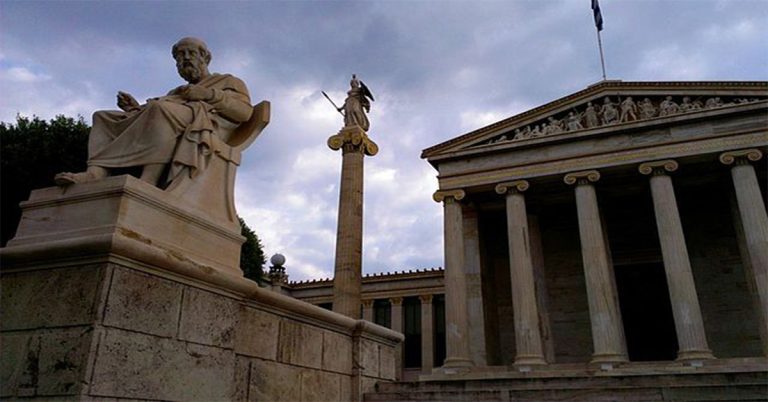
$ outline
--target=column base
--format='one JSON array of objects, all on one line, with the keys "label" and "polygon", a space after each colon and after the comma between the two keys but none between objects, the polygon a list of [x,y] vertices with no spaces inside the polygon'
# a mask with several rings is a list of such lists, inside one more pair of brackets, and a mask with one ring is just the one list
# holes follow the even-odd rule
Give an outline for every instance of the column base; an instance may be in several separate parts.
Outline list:
[{"label": "column base", "polygon": [[679,351],[676,361],[683,362],[687,362],[705,360],[710,360],[715,358],[711,351],[712,350],[704,349],[702,350],[693,350]]},{"label": "column base", "polygon": [[607,364],[617,365],[618,364],[627,363],[628,359],[626,355],[621,354],[617,353],[605,353],[601,354],[593,354],[591,359],[590,364],[596,364],[600,365]]},{"label": "column base", "polygon": [[546,365],[547,363],[543,356],[539,355],[520,355],[515,358],[514,365],[515,367],[526,366],[537,366]]},{"label": "column base", "polygon": [[446,358],[443,366],[433,370],[440,373],[449,374],[455,374],[468,372],[474,365],[471,359],[461,358]]}]

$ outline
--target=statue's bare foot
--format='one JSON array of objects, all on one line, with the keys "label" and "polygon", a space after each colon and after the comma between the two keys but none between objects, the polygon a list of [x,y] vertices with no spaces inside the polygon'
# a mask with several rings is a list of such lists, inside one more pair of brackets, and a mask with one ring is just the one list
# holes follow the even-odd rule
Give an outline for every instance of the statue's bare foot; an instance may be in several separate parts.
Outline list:
[{"label": "statue's bare foot", "polygon": [[80,183],[93,180],[93,178],[90,178],[87,172],[74,173],[68,172],[63,172],[55,175],[54,180],[55,184],[59,186],[65,186],[77,183]]},{"label": "statue's bare foot", "polygon": [[60,186],[65,186],[77,183],[81,183],[98,180],[107,177],[109,173],[107,169],[99,166],[89,166],[85,172],[74,173],[68,172],[63,172],[55,175],[54,180],[55,183]]}]

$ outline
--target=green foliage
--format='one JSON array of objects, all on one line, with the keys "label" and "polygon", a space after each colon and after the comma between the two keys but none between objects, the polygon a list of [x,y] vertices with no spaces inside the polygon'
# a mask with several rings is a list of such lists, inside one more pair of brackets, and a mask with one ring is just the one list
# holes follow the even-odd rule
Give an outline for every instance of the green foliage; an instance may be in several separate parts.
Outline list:
[{"label": "green foliage", "polygon": [[252,280],[257,281],[263,276],[263,267],[266,262],[262,244],[256,234],[245,222],[242,218],[238,217],[241,227],[241,234],[247,239],[241,248],[240,265],[245,277]]},{"label": "green foliage", "polygon": [[15,233],[20,217],[19,203],[27,199],[31,190],[53,185],[53,177],[56,173],[64,171],[85,171],[87,156],[87,143],[89,128],[81,116],[76,119],[60,115],[47,122],[35,116],[31,118],[17,116],[16,124],[0,122],[0,175],[1,207],[0,214],[2,222],[0,230],[1,243],[3,247]]}]

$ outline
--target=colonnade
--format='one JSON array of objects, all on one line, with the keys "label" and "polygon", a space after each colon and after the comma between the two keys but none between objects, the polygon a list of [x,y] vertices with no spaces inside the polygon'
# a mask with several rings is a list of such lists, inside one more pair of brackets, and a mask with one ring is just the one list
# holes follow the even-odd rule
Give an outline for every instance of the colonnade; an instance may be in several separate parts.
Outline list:
[{"label": "colonnade", "polygon": [[[433,353],[435,330],[434,325],[433,302],[433,294],[418,295],[420,301],[421,327],[421,370],[427,372],[433,368],[434,351]],[[400,332],[404,331],[403,324],[404,320],[403,307],[403,297],[393,297],[388,299],[390,306],[390,329]],[[374,322],[374,299],[363,300],[363,319]]]},{"label": "colonnade", "polygon": [[[563,180],[574,187],[593,346],[592,362],[606,369],[628,360],[626,344],[612,263],[594,185],[602,176],[596,169],[566,173]],[[678,209],[671,174],[679,168],[676,161],[667,159],[643,163],[638,166],[639,173],[648,176],[678,342],[677,360],[694,364],[714,357],[709,348]],[[531,186],[527,180],[498,183],[495,189],[497,194],[505,196],[508,234],[510,271],[516,347],[515,365],[522,370],[534,366],[547,364],[542,338],[528,224],[524,194]],[[719,159],[724,165],[730,165],[748,256],[745,266],[756,291],[762,343],[768,356],[768,233],[768,218],[754,168],[750,163],[761,159],[763,155],[759,149],[723,152]],[[437,191],[433,198],[444,205],[444,229],[447,355],[443,369],[447,372],[466,370],[472,366],[469,338],[470,331],[467,313],[467,287],[465,282],[464,229],[462,225],[462,199],[467,195],[461,188],[447,191]]]}]

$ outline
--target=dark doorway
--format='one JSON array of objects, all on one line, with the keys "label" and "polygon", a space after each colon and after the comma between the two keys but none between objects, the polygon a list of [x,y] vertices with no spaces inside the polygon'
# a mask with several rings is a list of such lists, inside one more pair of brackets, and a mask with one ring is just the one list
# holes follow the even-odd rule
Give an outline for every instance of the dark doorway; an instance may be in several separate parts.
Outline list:
[{"label": "dark doorway", "polygon": [[622,318],[630,361],[652,361],[675,360],[678,347],[674,322],[664,268],[661,263],[651,263],[617,266],[615,272]]}]

